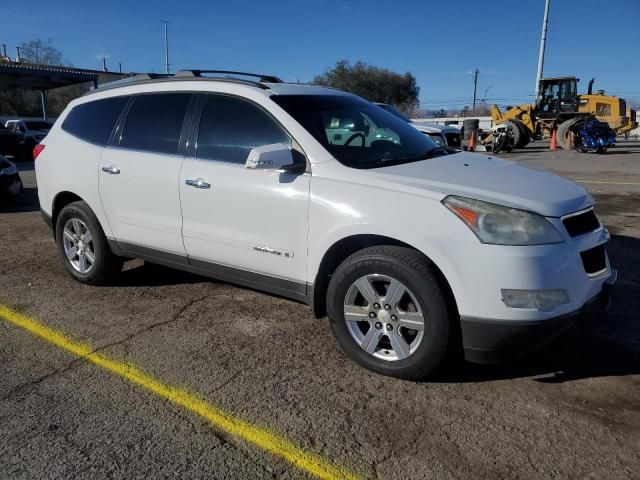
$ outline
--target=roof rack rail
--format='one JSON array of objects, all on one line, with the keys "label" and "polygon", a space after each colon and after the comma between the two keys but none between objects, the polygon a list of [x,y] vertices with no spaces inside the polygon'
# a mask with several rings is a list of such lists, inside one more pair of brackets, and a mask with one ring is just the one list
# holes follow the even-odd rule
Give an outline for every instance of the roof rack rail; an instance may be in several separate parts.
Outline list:
[{"label": "roof rack rail", "polygon": [[201,70],[187,69],[178,71],[175,75],[175,77],[203,77],[203,74],[237,75],[242,76],[258,78],[258,82],[263,83],[284,83],[283,80],[278,77],[270,75],[257,74],[244,72],[220,70]]},{"label": "roof rack rail", "polygon": [[173,76],[169,74],[149,73],[143,74],[132,74],[123,78],[109,82],[104,83],[99,85],[95,88],[91,88],[90,90],[101,90],[115,87],[120,86],[126,86],[126,85],[142,81],[146,81],[150,80],[168,78]]}]

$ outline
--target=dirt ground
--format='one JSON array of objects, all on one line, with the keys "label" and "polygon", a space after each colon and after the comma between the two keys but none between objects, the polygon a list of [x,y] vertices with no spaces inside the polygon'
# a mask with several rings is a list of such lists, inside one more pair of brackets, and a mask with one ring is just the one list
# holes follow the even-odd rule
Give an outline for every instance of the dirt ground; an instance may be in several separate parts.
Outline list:
[{"label": "dirt ground", "polygon": [[[338,350],[326,320],[315,320],[305,305],[137,261],[129,262],[117,285],[109,287],[86,287],[73,281],[61,265],[51,233],[39,214],[33,164],[20,164],[27,191],[18,204],[0,206],[0,302],[99,349],[102,354],[133,364],[161,381],[187,389],[213,405],[286,438],[301,447],[367,478],[404,479],[443,478],[564,478],[617,479],[640,478],[640,144],[622,143],[605,155],[551,152],[545,143],[534,143],[527,149],[502,156],[538,168],[548,169],[582,183],[596,198],[598,214],[613,234],[608,253],[619,274],[610,315],[580,324],[537,353],[517,363],[492,367],[467,364],[433,381],[412,383],[379,376],[355,366]],[[0,478],[305,478],[306,473],[284,461],[220,431],[201,418],[94,365],[80,359],[0,319]]]}]

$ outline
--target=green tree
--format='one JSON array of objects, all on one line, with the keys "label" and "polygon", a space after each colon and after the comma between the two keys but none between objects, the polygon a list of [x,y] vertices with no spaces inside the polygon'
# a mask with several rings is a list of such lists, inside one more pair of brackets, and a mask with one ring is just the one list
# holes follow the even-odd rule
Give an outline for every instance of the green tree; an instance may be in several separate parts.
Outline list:
[{"label": "green tree", "polygon": [[[0,115],[11,116],[42,116],[39,92],[25,89],[2,89],[0,93]],[[37,39],[20,44],[20,59],[22,63],[26,63],[42,65],[72,66],[70,62],[64,58],[62,52],[55,47],[50,39],[46,40]],[[53,89],[47,92],[48,108],[48,114],[52,116],[58,116],[70,101],[82,95],[89,88],[89,84],[81,84]]]},{"label": "green tree", "polygon": [[352,65],[346,60],[337,61],[335,66],[314,78],[313,83],[333,87],[353,93],[373,102],[389,103],[410,115],[414,112],[418,105],[419,88],[415,77],[409,72],[400,74],[387,69],[374,66],[359,61]]}]

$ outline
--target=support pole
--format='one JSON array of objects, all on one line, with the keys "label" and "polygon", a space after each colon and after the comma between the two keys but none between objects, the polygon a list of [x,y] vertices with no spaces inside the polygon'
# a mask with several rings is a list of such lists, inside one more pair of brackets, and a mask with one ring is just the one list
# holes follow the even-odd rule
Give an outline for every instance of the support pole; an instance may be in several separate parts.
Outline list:
[{"label": "support pole", "polygon": [[474,79],[473,98],[472,109],[472,113],[475,114],[476,104],[477,89],[477,85],[479,70],[476,68],[474,71]]},{"label": "support pole", "polygon": [[537,73],[535,89],[535,98],[537,102],[540,94],[540,82],[542,78],[543,73],[544,59],[545,53],[547,32],[548,26],[548,20],[550,4],[550,0],[545,0],[545,9],[542,30],[539,54]]},{"label": "support pole", "polygon": [[170,72],[169,63],[168,30],[168,23],[170,23],[166,20],[162,20],[162,21],[164,25],[164,42],[165,64],[165,73],[168,75]]},{"label": "support pole", "polygon": [[48,121],[47,106],[47,100],[46,91],[44,90],[40,90],[41,101],[42,111],[42,117],[44,121]]}]

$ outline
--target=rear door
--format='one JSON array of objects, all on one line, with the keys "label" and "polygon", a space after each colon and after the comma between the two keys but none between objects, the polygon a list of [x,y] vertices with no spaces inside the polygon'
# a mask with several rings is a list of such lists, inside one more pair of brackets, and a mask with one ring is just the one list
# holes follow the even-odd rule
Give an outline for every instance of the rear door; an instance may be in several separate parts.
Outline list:
[{"label": "rear door", "polygon": [[191,264],[196,267],[211,271],[219,276],[276,292],[305,294],[309,191],[310,173],[297,174],[244,168],[251,148],[278,143],[292,145],[292,139],[280,124],[263,108],[245,99],[220,94],[204,94],[202,98],[201,116],[195,122],[197,140],[193,154],[184,160],[180,182],[184,242]]},{"label": "rear door", "polygon": [[111,228],[118,243],[125,251],[158,257],[171,262],[185,264],[186,257],[181,234],[181,215],[178,184],[183,157],[181,150],[181,139],[185,135],[184,126],[192,95],[192,93],[154,93],[135,96],[131,101],[109,147],[103,150],[100,162],[100,196]]}]

